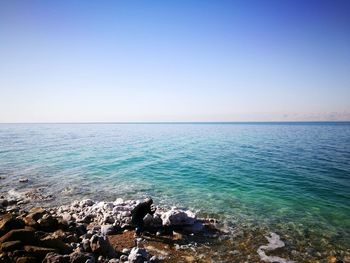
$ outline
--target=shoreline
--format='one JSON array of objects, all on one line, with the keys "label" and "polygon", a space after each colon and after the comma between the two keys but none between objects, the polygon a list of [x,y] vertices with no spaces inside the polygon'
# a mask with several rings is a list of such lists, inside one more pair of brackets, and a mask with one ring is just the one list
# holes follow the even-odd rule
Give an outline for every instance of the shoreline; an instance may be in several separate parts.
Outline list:
[{"label": "shoreline", "polygon": [[[278,262],[282,263],[301,262],[349,262],[350,257],[348,251],[339,256],[334,253],[308,255],[290,249],[290,240],[285,240],[276,233],[272,233],[265,229],[257,228],[224,230],[216,219],[200,218],[192,211],[175,208],[167,209],[158,205],[155,215],[145,217],[146,234],[136,242],[134,235],[134,230],[130,223],[131,219],[131,210],[140,201],[134,200],[125,200],[118,198],[114,201],[96,201],[89,199],[74,201],[70,204],[58,206],[48,206],[40,208],[54,196],[46,196],[30,190],[22,197],[1,196],[0,214],[1,244],[0,262],[12,262],[20,256],[38,257],[40,261],[27,261],[31,262],[81,262],[74,261],[74,257],[80,256],[95,262],[104,262],[108,263],[119,262],[220,262]],[[29,246],[19,240],[12,240],[4,246],[11,246],[3,250],[4,236],[17,229],[29,229],[36,238]],[[49,249],[44,252],[30,251],[42,248]],[[142,254],[142,258],[137,259],[136,254]],[[10,257],[10,261],[6,261],[6,257]],[[6,229],[6,225],[13,226]]]}]

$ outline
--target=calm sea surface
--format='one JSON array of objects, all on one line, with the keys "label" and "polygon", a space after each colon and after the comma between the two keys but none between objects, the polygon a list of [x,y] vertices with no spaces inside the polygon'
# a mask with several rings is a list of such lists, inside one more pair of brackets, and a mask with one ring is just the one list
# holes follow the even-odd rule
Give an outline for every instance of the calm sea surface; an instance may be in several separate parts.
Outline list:
[{"label": "calm sea surface", "polygon": [[[202,214],[219,218],[230,226],[246,225],[266,227],[283,235],[301,235],[307,238],[323,239],[327,242],[350,248],[350,123],[311,123],[277,124],[265,123],[227,124],[213,123],[209,124],[0,124],[0,193],[5,194],[14,190],[20,192],[32,188],[41,188],[48,194],[53,194],[55,198],[52,204],[59,204],[85,197],[96,199],[135,198],[151,195],[157,204],[190,208]],[[19,178],[29,178],[29,183],[19,183]]]}]

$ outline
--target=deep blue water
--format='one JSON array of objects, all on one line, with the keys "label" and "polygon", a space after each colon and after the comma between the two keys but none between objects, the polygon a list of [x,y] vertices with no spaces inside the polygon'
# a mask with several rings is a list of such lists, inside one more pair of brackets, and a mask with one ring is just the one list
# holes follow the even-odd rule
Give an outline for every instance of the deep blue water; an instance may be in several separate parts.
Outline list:
[{"label": "deep blue water", "polygon": [[[152,124],[0,124],[0,167],[1,185],[0,192],[6,194],[9,190],[24,191],[28,188],[41,187],[56,197],[53,203],[62,203],[85,197],[100,199],[113,199],[117,197],[140,198],[146,195],[151,195],[157,203],[190,208],[203,214],[220,218],[232,226],[242,224],[263,226],[281,233],[300,235],[311,232],[316,237],[323,237],[329,242],[337,242],[348,247],[350,241],[350,123],[246,123]],[[25,176],[30,182],[22,184],[17,181]]]}]

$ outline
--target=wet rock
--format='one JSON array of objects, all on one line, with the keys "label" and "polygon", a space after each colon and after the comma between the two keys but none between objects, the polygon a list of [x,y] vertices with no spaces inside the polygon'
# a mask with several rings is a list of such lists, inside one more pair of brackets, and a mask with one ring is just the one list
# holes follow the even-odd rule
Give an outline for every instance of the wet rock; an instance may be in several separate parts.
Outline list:
[{"label": "wet rock", "polygon": [[1,251],[6,252],[13,251],[21,248],[22,246],[22,242],[17,240],[15,241],[11,241],[5,242],[1,244]]},{"label": "wet rock", "polygon": [[27,178],[22,178],[18,180],[20,181],[18,182],[22,183],[26,183],[30,180]]},{"label": "wet rock", "polygon": [[94,257],[90,254],[88,253],[74,252],[70,254],[70,263],[84,263],[89,260],[93,262],[94,262]]},{"label": "wet rock", "polygon": [[163,225],[170,226],[170,225],[175,226],[192,225],[195,223],[196,219],[196,215],[190,211],[185,211],[176,209],[172,209],[162,214],[161,217]]},{"label": "wet rock", "polygon": [[6,242],[11,241],[15,241],[17,240],[22,241],[23,244],[33,244],[36,242],[34,232],[33,230],[25,229],[16,229],[12,230],[7,233],[0,238],[0,244]]},{"label": "wet rock", "polygon": [[8,213],[9,214],[5,214],[0,222],[0,236],[1,236],[9,231],[13,229],[19,229],[24,227],[24,223],[23,220],[15,218],[12,214]]},{"label": "wet rock", "polygon": [[69,263],[70,259],[70,256],[68,255],[62,255],[52,252],[51,252],[47,254],[42,262],[43,263]]},{"label": "wet rock", "polygon": [[85,207],[94,205],[94,201],[90,199],[84,199],[86,200],[82,200],[79,204],[80,207]]},{"label": "wet rock", "polygon": [[9,203],[7,199],[0,199],[0,206],[5,207],[7,207]]},{"label": "wet rock", "polygon": [[148,255],[146,250],[142,248],[134,247],[130,252],[129,256],[128,257],[129,262],[134,263],[142,263],[146,260],[147,260]]}]

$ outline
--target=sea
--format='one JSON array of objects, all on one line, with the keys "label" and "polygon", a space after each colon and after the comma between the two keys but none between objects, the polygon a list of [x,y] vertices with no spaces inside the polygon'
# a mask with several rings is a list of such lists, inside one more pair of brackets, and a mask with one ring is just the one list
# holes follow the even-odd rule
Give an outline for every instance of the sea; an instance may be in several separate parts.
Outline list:
[{"label": "sea", "polygon": [[[246,228],[259,228],[279,234],[282,239],[289,240],[296,251],[299,243],[305,247],[304,252],[324,255],[341,253],[346,254],[350,247],[350,122],[274,122],[270,123],[84,123],[30,124],[0,124],[0,195],[23,193],[29,189],[39,189],[54,198],[46,201],[44,205],[54,205],[65,204],[84,198],[99,200],[114,200],[119,197],[126,199],[141,199],[147,196],[152,197],[157,205],[193,210],[203,217],[216,218],[228,229]],[[28,183],[19,181],[28,178]]]}]

